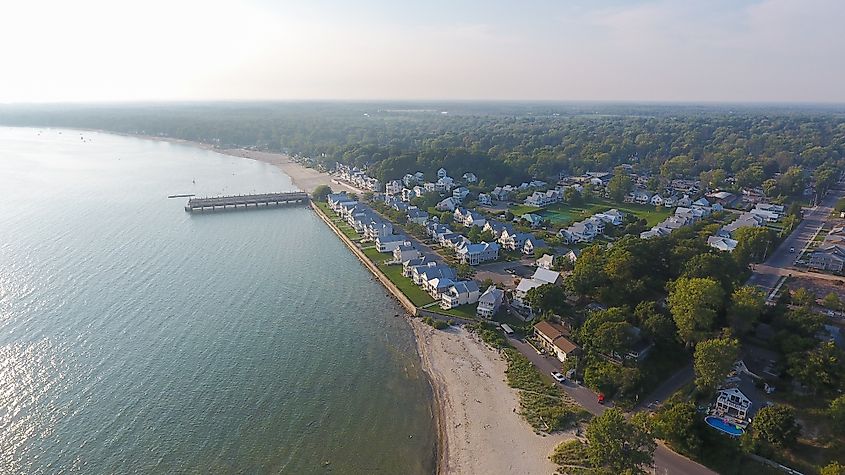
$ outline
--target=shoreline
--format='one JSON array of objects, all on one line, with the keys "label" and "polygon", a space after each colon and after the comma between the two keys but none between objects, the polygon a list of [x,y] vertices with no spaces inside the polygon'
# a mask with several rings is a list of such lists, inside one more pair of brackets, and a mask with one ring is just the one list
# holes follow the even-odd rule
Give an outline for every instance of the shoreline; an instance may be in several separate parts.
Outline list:
[{"label": "shoreline", "polygon": [[[436,430],[435,453],[436,474],[517,473],[528,475],[554,473],[558,467],[547,458],[560,442],[574,438],[570,431],[539,436],[518,412],[519,404],[517,391],[507,385],[504,371],[507,366],[502,357],[461,326],[451,327],[445,331],[437,330],[414,318],[417,310],[380,271],[367,260],[319,208],[311,204],[317,214],[377,279],[405,310],[404,314],[414,336],[417,354],[432,392],[432,414]],[[323,183],[335,191],[362,192],[356,188],[337,182],[328,174],[304,166],[294,161],[287,154],[240,149],[220,149],[213,145],[189,140],[92,130],[93,131],[196,147],[234,157],[258,161],[275,166],[288,176],[294,185],[308,193]]]}]

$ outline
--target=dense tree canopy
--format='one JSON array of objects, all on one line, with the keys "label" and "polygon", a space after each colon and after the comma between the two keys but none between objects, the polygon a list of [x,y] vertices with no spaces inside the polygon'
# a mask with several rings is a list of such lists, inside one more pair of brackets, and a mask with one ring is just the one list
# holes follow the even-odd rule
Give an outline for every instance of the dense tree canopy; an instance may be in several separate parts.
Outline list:
[{"label": "dense tree canopy", "polygon": [[724,292],[717,282],[708,278],[688,278],[682,277],[672,283],[669,294],[669,306],[678,329],[679,336],[686,344],[691,345],[707,337],[713,329],[716,317],[723,303]]},{"label": "dense tree canopy", "polygon": [[613,473],[646,473],[645,468],[653,465],[653,456],[656,446],[654,439],[645,431],[625,420],[624,414],[618,409],[611,408],[591,421],[586,432],[586,437],[588,441],[587,452],[593,466],[609,469]]}]

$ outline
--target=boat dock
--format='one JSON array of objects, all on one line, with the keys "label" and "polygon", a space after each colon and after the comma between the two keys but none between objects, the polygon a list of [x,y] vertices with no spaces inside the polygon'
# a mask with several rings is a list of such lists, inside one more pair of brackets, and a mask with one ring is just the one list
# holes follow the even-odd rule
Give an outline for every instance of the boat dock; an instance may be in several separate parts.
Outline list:
[{"label": "boat dock", "polygon": [[188,212],[221,210],[235,208],[253,208],[301,204],[309,201],[308,193],[302,192],[284,192],[282,193],[271,193],[244,195],[220,196],[189,199],[184,210]]}]

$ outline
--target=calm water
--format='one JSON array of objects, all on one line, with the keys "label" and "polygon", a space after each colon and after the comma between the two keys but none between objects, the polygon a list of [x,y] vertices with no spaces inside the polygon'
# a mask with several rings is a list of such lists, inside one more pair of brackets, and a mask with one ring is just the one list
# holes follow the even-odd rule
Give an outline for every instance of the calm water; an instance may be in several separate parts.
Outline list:
[{"label": "calm water", "polygon": [[293,189],[289,178],[271,166],[184,146],[89,132],[0,128],[0,469],[0,473],[424,473],[432,471],[434,436],[429,407],[430,393],[415,354],[411,332],[381,288],[307,207],[192,215],[183,211],[184,199],[166,199],[169,193],[213,194]]}]

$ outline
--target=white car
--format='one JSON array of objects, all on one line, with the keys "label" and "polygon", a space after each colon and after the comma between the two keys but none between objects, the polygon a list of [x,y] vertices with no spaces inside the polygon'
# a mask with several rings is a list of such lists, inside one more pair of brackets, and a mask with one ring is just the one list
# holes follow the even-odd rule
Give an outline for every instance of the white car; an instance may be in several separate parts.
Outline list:
[{"label": "white car", "polygon": [[552,370],[551,375],[556,381],[561,382],[561,383],[565,381],[565,379],[564,375],[559,372],[555,371],[553,371]]}]

